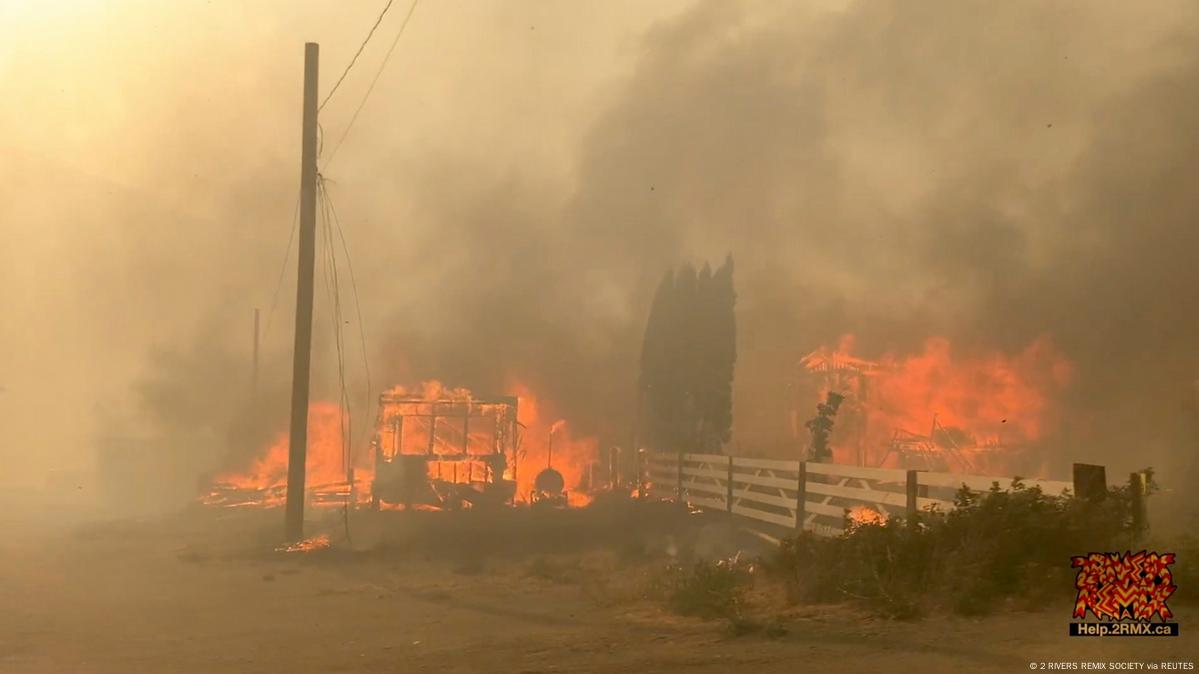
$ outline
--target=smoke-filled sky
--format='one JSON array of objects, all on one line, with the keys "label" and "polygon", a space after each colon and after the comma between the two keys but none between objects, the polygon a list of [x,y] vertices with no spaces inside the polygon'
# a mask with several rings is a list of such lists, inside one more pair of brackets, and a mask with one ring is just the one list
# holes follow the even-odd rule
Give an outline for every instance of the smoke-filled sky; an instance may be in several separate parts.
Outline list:
[{"label": "smoke-filled sky", "polygon": [[[667,266],[735,256],[739,304],[736,443],[766,447],[780,434],[784,375],[805,352],[852,331],[865,352],[917,350],[929,336],[946,336],[963,352],[1018,351],[1046,335],[1075,366],[1059,442],[1064,459],[1109,463],[1117,473],[1150,464],[1183,470],[1194,453],[1198,265],[1193,263],[1199,170],[1199,7],[1190,2],[887,1],[784,3],[760,1],[569,2],[424,0],[335,160],[323,167],[352,255],[374,388],[430,377],[492,393],[520,380],[547,397],[572,424],[626,442],[639,343],[650,293]],[[294,265],[272,307],[298,189],[302,42],[322,43],[322,96],[351,57],[383,2],[0,1],[0,137],[2,327],[0,331],[0,459],[34,473],[90,464],[97,435],[166,436],[194,470],[210,468],[252,435],[285,416]],[[321,118],[327,154],[341,136],[408,8],[399,0]],[[265,312],[262,423],[245,420],[253,307]],[[318,291],[316,395],[334,396],[331,327]],[[365,395],[356,315],[347,328],[352,396]]]}]

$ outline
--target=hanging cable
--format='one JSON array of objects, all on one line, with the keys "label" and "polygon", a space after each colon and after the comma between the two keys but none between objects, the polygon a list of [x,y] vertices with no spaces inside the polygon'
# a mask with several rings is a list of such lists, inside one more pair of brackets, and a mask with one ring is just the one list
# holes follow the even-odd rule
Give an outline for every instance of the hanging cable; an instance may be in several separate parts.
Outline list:
[{"label": "hanging cable", "polygon": [[372,382],[369,364],[363,317],[360,302],[352,261],[342,226],[333,200],[326,190],[326,197],[333,219],[333,223],[340,240],[350,279],[356,314],[359,329],[360,345],[366,384],[366,405],[368,409],[371,403]]},{"label": "hanging cable", "polygon": [[376,85],[390,58],[406,29],[420,0],[413,0],[405,17],[379,68],[376,72],[366,92],[354,112],[349,122],[334,146],[329,157],[326,161],[324,166],[325,170],[332,162],[342,144],[345,140]]},{"label": "hanging cable", "polygon": [[289,238],[285,250],[285,255],[281,267],[268,312],[266,324],[263,332],[262,341],[266,342],[270,332],[277,303],[279,294],[290,257],[290,253],[299,224],[299,217],[300,195],[297,193]]},{"label": "hanging cable", "polygon": [[353,425],[347,384],[344,351],[343,315],[341,309],[339,276],[337,268],[336,245],[333,233],[333,219],[331,215],[331,204],[324,178],[318,172],[318,197],[321,203],[323,250],[322,265],[325,275],[327,293],[330,297],[331,317],[338,370],[339,394],[339,434],[342,446],[341,454],[348,492],[343,505],[343,527],[347,542],[352,546],[348,513],[354,496],[356,479],[353,473],[353,458],[352,445]]},{"label": "hanging cable", "polygon": [[318,113],[322,110],[332,97],[339,87],[356,62],[393,3],[393,0],[388,0],[363,41],[345,69],[325,98],[318,107]]}]

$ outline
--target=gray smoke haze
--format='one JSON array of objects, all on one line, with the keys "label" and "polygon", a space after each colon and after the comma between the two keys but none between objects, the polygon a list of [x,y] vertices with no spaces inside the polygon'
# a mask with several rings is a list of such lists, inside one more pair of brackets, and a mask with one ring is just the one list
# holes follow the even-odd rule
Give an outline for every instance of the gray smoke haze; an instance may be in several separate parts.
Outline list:
[{"label": "gray smoke haze", "polygon": [[[491,393],[521,379],[577,425],[617,445],[627,443],[639,345],[650,294],[664,269],[682,261],[736,257],[740,342],[733,440],[747,452],[787,452],[782,399],[794,363],[806,352],[852,331],[864,352],[916,350],[929,335],[949,336],[963,353],[1019,349],[1046,334],[1076,366],[1063,430],[1053,439],[1063,460],[1107,462],[1117,474],[1151,464],[1180,475],[1194,456],[1197,266],[1190,263],[1198,174],[1196,7],[1187,3],[891,1],[810,4],[765,2],[623,3],[604,11],[548,1],[422,6],[374,98],[326,174],[351,245],[375,387],[432,377]],[[66,119],[90,107],[91,131],[73,130],[49,150],[50,129],[29,133],[4,171],[5,286],[19,289],[3,338],[6,425],[20,428],[3,452],[44,469],[58,464],[46,454],[110,429],[173,438],[181,484],[283,427],[294,272],[290,267],[271,322],[260,408],[247,404],[250,310],[269,306],[295,201],[301,41],[323,42],[323,91],[345,64],[373,8],[337,15],[311,5],[266,5],[236,17],[183,2],[174,12],[131,1],[123,15],[147,43],[112,47],[102,66],[144,63],[110,92],[69,82],[63,99],[52,92],[62,73],[6,65],[2,75]],[[327,145],[338,137],[384,48],[378,44],[323,117]],[[335,397],[327,307],[318,307],[317,397]],[[348,358],[356,401],[365,393],[352,324]],[[0,119],[13,124],[29,116],[13,98]]]}]

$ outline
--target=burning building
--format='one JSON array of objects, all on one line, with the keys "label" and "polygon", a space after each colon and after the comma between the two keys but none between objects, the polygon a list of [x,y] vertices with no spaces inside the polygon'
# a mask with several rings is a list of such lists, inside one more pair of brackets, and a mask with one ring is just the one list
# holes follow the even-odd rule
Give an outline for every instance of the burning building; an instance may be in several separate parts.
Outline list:
[{"label": "burning building", "polygon": [[[318,401],[309,406],[306,498],[314,505],[369,504],[377,508],[402,508],[408,506],[454,508],[485,504],[542,502],[580,506],[589,501],[592,471],[598,455],[595,438],[573,436],[565,420],[550,416],[551,406],[517,381],[512,384],[515,395],[486,398],[474,395],[468,388],[447,388],[437,381],[427,381],[417,391],[396,387],[380,395],[369,451],[357,451],[351,444],[348,416],[337,405]],[[288,434],[280,432],[271,444],[238,469],[217,474],[201,499],[204,504],[229,507],[275,507],[284,504],[287,484]]]},{"label": "burning building", "polygon": [[845,395],[833,435],[833,460],[837,463],[970,473],[1036,472],[1042,468],[1031,452],[1055,422],[1055,402],[1070,381],[1071,366],[1046,338],[1035,341],[1018,354],[989,353],[967,356],[956,353],[947,339],[927,339],[922,353],[905,356],[886,354],[874,360],[855,356],[853,336],[845,336],[835,348],[822,347],[801,359],[792,413],[792,429],[797,442],[807,445],[803,421],[830,390]]},{"label": "burning building", "polygon": [[399,388],[381,395],[373,442],[374,478],[370,488],[373,506],[427,504],[454,508],[483,501],[500,502],[514,500],[516,493],[516,477],[519,441],[518,398],[476,399],[467,389],[446,390],[439,387],[428,387],[423,393],[411,394]]}]

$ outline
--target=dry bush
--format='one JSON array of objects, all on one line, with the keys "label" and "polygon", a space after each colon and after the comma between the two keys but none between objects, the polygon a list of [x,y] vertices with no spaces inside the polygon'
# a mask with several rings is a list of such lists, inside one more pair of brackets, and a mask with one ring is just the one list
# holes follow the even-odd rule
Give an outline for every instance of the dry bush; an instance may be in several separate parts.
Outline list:
[{"label": "dry bush", "polygon": [[957,494],[955,509],[947,513],[925,511],[908,521],[898,518],[879,524],[859,525],[838,538],[822,538],[806,533],[784,542],[778,555],[769,561],[769,568],[787,581],[791,600],[801,602],[865,601],[887,616],[910,619],[933,607],[946,607],[965,615],[986,613],[1004,605],[1030,605],[1067,596],[1074,591],[1070,557],[1095,551],[1122,550],[1131,545],[1131,511],[1127,487],[1110,489],[1106,500],[1096,503],[1046,495],[1037,488],[1027,488],[1016,479],[1010,492],[995,488],[982,494],[964,489]]},{"label": "dry bush", "polygon": [[699,560],[689,565],[673,563],[666,566],[651,581],[648,594],[664,603],[669,610],[680,615],[691,616],[707,619],[724,619],[735,620],[743,616],[745,590],[752,584],[752,567],[738,556],[714,561]]}]

